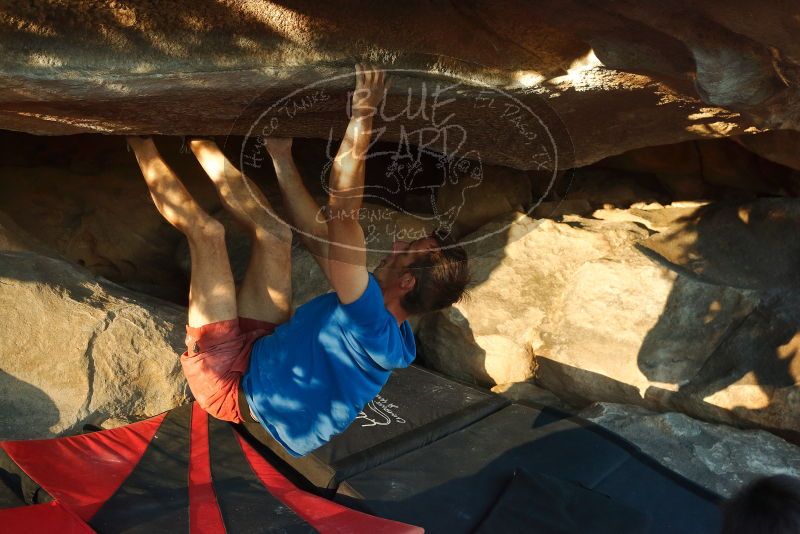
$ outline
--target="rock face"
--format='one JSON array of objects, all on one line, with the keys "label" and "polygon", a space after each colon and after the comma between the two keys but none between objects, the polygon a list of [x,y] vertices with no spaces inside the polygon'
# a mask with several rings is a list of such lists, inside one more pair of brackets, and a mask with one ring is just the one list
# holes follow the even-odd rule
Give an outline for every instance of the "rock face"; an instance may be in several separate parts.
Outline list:
[{"label": "rock face", "polygon": [[0,440],[46,437],[80,430],[85,423],[115,425],[157,414],[186,401],[188,393],[177,356],[183,349],[185,312],[183,308],[130,292],[121,287],[93,276],[63,260],[23,251],[0,251],[0,410]]},{"label": "rock face", "polygon": [[748,135],[734,138],[735,141],[741,144],[751,151],[765,158],[796,170],[800,170],[800,132],[796,130],[777,130],[754,135]]},{"label": "rock face", "polygon": [[[526,169],[537,166],[519,155],[528,152],[524,137],[508,133],[515,125],[510,107],[493,107],[482,91],[502,89],[517,100],[512,107],[545,105],[557,113],[575,148],[574,161],[580,166],[633,148],[695,138],[740,135],[763,128],[797,130],[800,51],[796,38],[800,25],[790,4],[759,5],[757,14],[748,0],[697,2],[669,0],[657,4],[628,1],[599,4],[558,0],[531,3],[520,0],[471,2],[468,6],[421,2],[364,4],[347,0],[330,3],[296,0],[278,3],[239,2],[194,4],[169,8],[143,0],[119,4],[51,2],[46,10],[29,3],[10,4],[0,17],[4,53],[0,66],[0,128],[43,134],[90,132],[115,133],[215,134],[246,133],[261,111],[301,86],[328,78],[309,99],[290,100],[278,113],[280,135],[328,138],[330,125],[343,125],[345,92],[351,85],[350,71],[355,60],[376,61],[407,72],[397,74],[388,109],[391,116],[404,110],[409,88],[419,100],[424,83],[430,106],[440,73],[453,73],[465,83],[440,95],[470,135],[460,154],[478,150],[485,161]],[[390,121],[385,139],[396,141],[402,137],[398,121]],[[420,117],[405,126],[422,125]],[[431,145],[443,149],[444,138]]]},{"label": "rock face", "polygon": [[677,413],[654,413],[640,407],[601,403],[582,411],[581,415],[634,443],[644,452],[669,468],[689,479],[725,497],[729,497],[744,485],[759,477],[781,474],[800,476],[800,448],[764,431],[745,431],[726,426],[704,423]]},{"label": "rock face", "polygon": [[[132,153],[127,154],[124,139],[95,136],[78,136],[60,139],[57,143],[45,143],[36,138],[4,135],[2,139],[13,149],[5,148],[2,152],[7,157],[0,168],[0,209],[21,227],[67,259],[88,269],[93,273],[136,290],[181,302],[186,298],[185,281],[173,261],[174,247],[183,236],[166,222],[155,209]],[[178,154],[178,139],[161,139],[159,145],[162,153],[201,205],[209,209],[217,209],[219,204],[210,182],[192,156]]]},{"label": "rock face", "polygon": [[492,166],[484,166],[482,170],[481,183],[475,186],[468,180],[460,180],[454,183],[448,181],[438,190],[436,199],[437,209],[444,213],[453,212],[454,233],[459,236],[470,233],[500,216],[515,211],[527,212],[534,202],[541,201],[541,198],[533,198],[530,181],[525,173],[508,168]]},{"label": "rock face", "polygon": [[[594,208],[705,197],[721,190],[796,197],[800,119],[800,20],[789,3],[753,6],[751,1],[582,2],[558,0],[451,3],[265,2],[205,2],[166,7],[146,0],[104,3],[52,1],[45,8],[23,1],[0,9],[0,128],[36,134],[137,133],[229,135],[231,158],[253,177],[269,162],[252,136],[279,135],[327,140],[342,137],[354,61],[370,61],[393,69],[394,84],[376,123],[388,155],[403,156],[409,145],[440,154],[438,206],[430,206],[429,184],[415,188],[416,166],[400,157],[387,162],[383,185],[395,185],[408,214],[369,205],[380,228],[370,244],[370,267],[404,231],[431,231],[425,209],[443,209],[458,236],[478,229],[470,246],[477,285],[470,300],[417,321],[421,358],[444,373],[490,385],[535,381],[574,405],[602,399],[682,412],[710,420],[760,426],[800,436],[798,249],[784,236],[797,234],[798,206],[780,200],[693,208],[603,210],[586,217]],[[4,166],[0,194],[0,250],[1,314],[2,390],[3,437],[29,437],[69,431],[88,421],[149,416],[186,398],[177,360],[183,341],[183,310],[124,290],[58,258],[58,254],[106,278],[176,300],[185,294],[185,280],[173,263],[182,238],[156,214],[132,160],[110,155],[103,166],[65,155],[67,172],[32,168],[41,155],[0,148]],[[660,154],[628,154],[606,161],[604,169],[582,169],[564,203],[539,205],[537,215],[565,214],[560,223],[507,214],[530,206],[549,187],[539,178],[550,170],[580,167],[636,148],[670,144]],[[296,305],[328,288],[310,255],[298,246],[293,253]],[[206,210],[219,208],[208,181],[196,168],[177,169]],[[778,178],[748,151],[703,140],[723,136],[788,169]],[[231,230],[234,270],[241,274],[248,250],[244,238]],[[509,395],[540,395],[530,387],[506,386]],[[40,242],[23,237],[14,223],[30,231]]]},{"label": "rock face", "polygon": [[722,285],[753,289],[797,288],[800,283],[800,244],[785,237],[800,233],[800,203],[791,200],[775,198],[746,202],[718,202],[700,207],[677,220],[664,231],[646,240],[643,245],[671,263],[684,269],[707,281]]},{"label": "rock face", "polygon": [[[642,251],[642,244],[653,238],[645,226],[625,221],[604,221],[573,216],[562,222],[508,216],[490,224],[466,239],[475,239],[470,264],[477,284],[469,299],[445,311],[425,316],[416,327],[423,361],[442,372],[487,385],[526,381],[531,378],[574,406],[597,401],[637,404],[656,410],[678,410],[703,419],[763,427],[800,437],[800,388],[795,334],[800,328],[796,288],[754,289],[705,280]],[[668,221],[674,213],[651,216],[652,221]],[[790,210],[796,202],[785,200],[784,210]],[[722,230],[721,241],[731,237]]]},{"label": "rock face", "polygon": [[46,255],[53,255],[53,251],[45,245],[17,225],[9,216],[4,213],[0,212],[0,251],[14,252],[27,251],[37,252]]},{"label": "rock face", "polygon": [[796,154],[800,153],[800,133],[796,140],[786,134],[798,133],[790,131],[776,131],[730,139],[700,140],[645,148],[610,157],[598,163],[598,166],[614,169],[617,181],[620,171],[627,171],[638,183],[647,184],[647,178],[653,178],[676,199],[687,200],[697,199],[746,198],[755,194],[762,196],[797,196],[800,175],[796,172],[800,163]]},{"label": "rock face", "polygon": [[475,286],[468,299],[447,310],[424,317],[418,327],[418,342],[427,363],[447,374],[488,384],[522,381],[533,376],[536,366],[533,350],[541,345],[542,325],[552,313],[575,269],[587,261],[598,260],[609,254],[613,248],[632,243],[647,236],[647,232],[632,224],[608,227],[608,235],[602,234],[600,226],[587,221],[589,227],[577,228],[547,220],[535,220],[522,215],[511,215],[503,217],[464,239],[475,243],[469,247],[470,265]]}]

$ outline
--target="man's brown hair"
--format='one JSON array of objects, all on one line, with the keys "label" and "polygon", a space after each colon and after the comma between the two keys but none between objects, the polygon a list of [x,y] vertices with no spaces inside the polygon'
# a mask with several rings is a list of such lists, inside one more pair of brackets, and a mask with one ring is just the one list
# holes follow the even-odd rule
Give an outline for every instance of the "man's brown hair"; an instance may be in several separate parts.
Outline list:
[{"label": "man's brown hair", "polygon": [[404,309],[411,314],[418,314],[443,309],[461,300],[471,279],[468,266],[467,254],[463,247],[456,245],[434,234],[429,236],[437,241],[437,247],[415,259],[408,267],[416,281],[414,288],[405,295],[401,302]]}]

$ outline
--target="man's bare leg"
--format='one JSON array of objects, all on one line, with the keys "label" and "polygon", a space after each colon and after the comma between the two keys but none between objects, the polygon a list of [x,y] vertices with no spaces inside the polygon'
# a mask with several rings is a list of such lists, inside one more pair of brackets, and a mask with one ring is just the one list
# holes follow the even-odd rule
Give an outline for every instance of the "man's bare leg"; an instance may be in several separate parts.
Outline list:
[{"label": "man's bare leg", "polygon": [[238,312],[240,316],[279,324],[288,320],[291,314],[292,297],[291,274],[291,229],[275,215],[270,203],[257,186],[232,165],[213,141],[195,138],[189,142],[189,146],[216,187],[223,205],[251,235],[251,257],[237,296]]},{"label": "man's bare leg", "polygon": [[176,175],[162,159],[152,139],[129,137],[128,142],[134,152],[156,207],[166,220],[184,234],[188,240],[191,259],[191,273],[188,315],[188,324],[192,327],[199,327],[213,322],[237,318],[236,291],[225,244],[224,227],[204,211],[194,200]]}]

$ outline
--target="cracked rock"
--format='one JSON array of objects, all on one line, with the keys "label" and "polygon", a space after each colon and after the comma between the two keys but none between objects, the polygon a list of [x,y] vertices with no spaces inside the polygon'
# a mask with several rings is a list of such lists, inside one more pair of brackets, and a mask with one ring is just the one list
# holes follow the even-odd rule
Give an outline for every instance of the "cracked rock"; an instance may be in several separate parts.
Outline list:
[{"label": "cracked rock", "polygon": [[102,424],[108,420],[117,425],[154,415],[187,401],[189,392],[181,371],[178,356],[183,349],[185,312],[183,308],[124,289],[64,260],[27,251],[0,251],[0,435],[0,439],[42,438],[79,431],[85,423]]}]

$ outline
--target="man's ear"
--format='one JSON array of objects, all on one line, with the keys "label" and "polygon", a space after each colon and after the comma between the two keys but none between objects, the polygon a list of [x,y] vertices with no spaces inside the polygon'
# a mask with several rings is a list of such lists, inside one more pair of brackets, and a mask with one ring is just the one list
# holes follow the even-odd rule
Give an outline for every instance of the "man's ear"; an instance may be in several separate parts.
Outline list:
[{"label": "man's ear", "polygon": [[416,284],[416,278],[409,272],[405,272],[400,279],[400,285],[401,289],[407,292],[413,290]]}]

